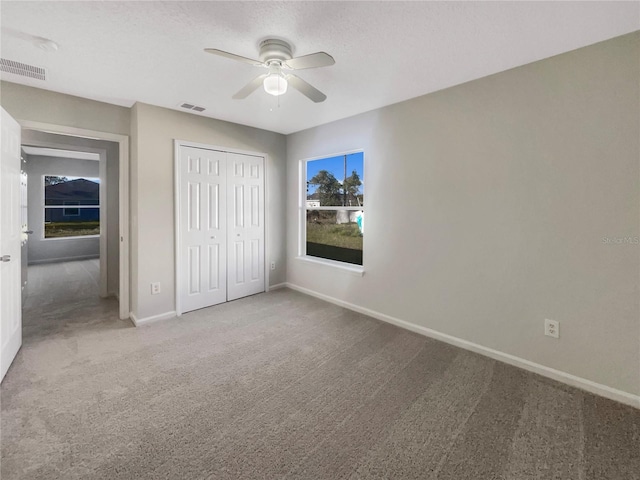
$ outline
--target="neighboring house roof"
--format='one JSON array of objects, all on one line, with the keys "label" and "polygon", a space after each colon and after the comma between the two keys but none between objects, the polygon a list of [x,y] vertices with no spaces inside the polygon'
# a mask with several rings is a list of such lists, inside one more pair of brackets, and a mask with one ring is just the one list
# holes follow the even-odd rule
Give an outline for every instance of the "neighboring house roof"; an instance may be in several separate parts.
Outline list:
[{"label": "neighboring house roof", "polygon": [[308,195],[307,196],[307,200],[319,200],[319,193],[317,191],[312,194]]},{"label": "neighboring house roof", "polygon": [[89,200],[93,200],[97,201],[99,198],[99,183],[81,178],[52,185],[45,186],[45,198],[48,204],[65,204],[62,202],[81,202]]}]

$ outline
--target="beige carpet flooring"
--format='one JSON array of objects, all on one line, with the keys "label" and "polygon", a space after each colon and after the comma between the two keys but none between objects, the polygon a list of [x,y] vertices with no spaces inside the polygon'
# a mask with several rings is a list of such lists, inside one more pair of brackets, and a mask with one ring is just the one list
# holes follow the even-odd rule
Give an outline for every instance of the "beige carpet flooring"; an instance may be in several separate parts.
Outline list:
[{"label": "beige carpet flooring", "polygon": [[[640,480],[640,411],[581,391],[288,290],[269,292],[139,328],[117,319],[117,302],[99,300],[87,285],[94,269],[86,261],[52,267],[56,277],[48,279],[45,267],[33,271],[32,297],[28,300],[24,315],[24,344],[1,387],[2,479],[419,479],[483,480],[487,479]],[[88,276],[84,282],[76,282],[84,270]]]}]

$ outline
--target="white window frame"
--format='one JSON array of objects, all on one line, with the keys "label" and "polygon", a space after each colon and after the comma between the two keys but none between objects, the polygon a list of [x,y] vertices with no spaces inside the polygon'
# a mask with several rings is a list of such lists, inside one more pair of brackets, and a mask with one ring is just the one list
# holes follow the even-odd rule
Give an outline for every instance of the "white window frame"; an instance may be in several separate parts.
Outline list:
[{"label": "white window frame", "polygon": [[[42,200],[44,213],[48,209],[63,209],[63,216],[80,216],[79,208],[97,208],[101,211],[101,197],[99,194],[98,205],[68,205],[66,202],[62,205],[46,205],[46,188],[45,177],[50,176],[63,176],[65,175],[51,174],[44,174],[42,177]],[[55,241],[72,239],[95,238],[100,237],[100,234],[88,235],[80,235],[60,237],[46,237],[46,221],[44,221],[46,214],[43,217],[42,240],[47,241]],[[78,209],[78,215],[66,215],[64,211],[68,208]],[[81,176],[77,178],[96,178],[101,179],[98,177],[85,177]],[[102,219],[100,216],[100,229],[102,229]],[[100,190],[102,190],[103,186],[101,182],[99,182]]]},{"label": "white window frame", "polygon": [[300,160],[299,165],[299,229],[299,236],[298,255],[296,259],[304,262],[339,269],[360,276],[364,274],[365,261],[364,236],[363,239],[363,263],[360,265],[308,255],[306,253],[306,233],[307,211],[312,210],[341,211],[360,211],[365,212],[365,205],[354,207],[333,206],[327,207],[307,207],[307,166],[308,162],[358,153],[362,153],[363,159],[362,184],[366,186],[366,157],[363,149],[357,149],[343,152],[325,154],[320,156]]}]

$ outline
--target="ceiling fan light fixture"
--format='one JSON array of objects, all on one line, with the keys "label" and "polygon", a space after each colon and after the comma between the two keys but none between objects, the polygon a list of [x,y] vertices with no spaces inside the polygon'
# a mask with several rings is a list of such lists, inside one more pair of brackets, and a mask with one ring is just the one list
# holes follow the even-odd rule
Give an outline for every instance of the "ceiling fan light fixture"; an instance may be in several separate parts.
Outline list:
[{"label": "ceiling fan light fixture", "polygon": [[263,83],[264,89],[268,94],[275,96],[283,95],[287,91],[288,83],[284,76],[280,73],[271,73],[265,78]]},{"label": "ceiling fan light fixture", "polygon": [[293,58],[290,45],[286,41],[275,39],[267,39],[260,43],[260,60],[256,60],[214,48],[205,48],[205,52],[255,66],[268,68],[269,72],[257,76],[231,97],[238,100],[246,98],[262,85],[266,93],[275,96],[279,96],[286,93],[289,85],[315,103],[326,101],[326,95],[299,77],[291,73],[283,74],[282,70],[303,70],[311,68],[325,67],[335,64],[334,58],[324,52],[318,52]]}]

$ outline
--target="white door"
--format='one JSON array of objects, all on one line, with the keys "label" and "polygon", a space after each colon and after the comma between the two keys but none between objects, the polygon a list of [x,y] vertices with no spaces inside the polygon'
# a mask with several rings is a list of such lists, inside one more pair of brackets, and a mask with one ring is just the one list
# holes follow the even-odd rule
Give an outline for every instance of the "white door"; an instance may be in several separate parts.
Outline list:
[{"label": "white door", "polygon": [[264,157],[227,153],[228,237],[228,287],[227,299],[232,300],[265,291],[264,249]]},{"label": "white door", "polygon": [[27,294],[28,272],[28,245],[29,235],[34,232],[28,230],[28,176],[25,171],[26,167],[26,161],[21,157],[21,238],[21,297],[23,304]]},{"label": "white door", "polygon": [[180,270],[178,280],[178,294],[180,298],[180,312],[186,312],[227,301],[226,242],[226,156],[224,152],[181,146],[179,156],[179,220],[180,218],[178,238],[180,261]]},{"label": "white door", "polygon": [[1,117],[1,132],[0,185],[0,381],[4,378],[22,343],[21,306],[21,208],[20,125],[2,108]]}]

